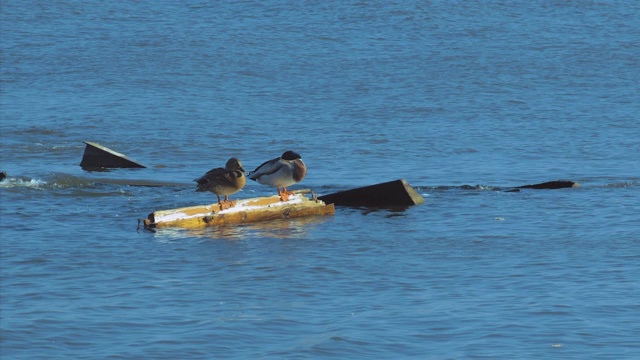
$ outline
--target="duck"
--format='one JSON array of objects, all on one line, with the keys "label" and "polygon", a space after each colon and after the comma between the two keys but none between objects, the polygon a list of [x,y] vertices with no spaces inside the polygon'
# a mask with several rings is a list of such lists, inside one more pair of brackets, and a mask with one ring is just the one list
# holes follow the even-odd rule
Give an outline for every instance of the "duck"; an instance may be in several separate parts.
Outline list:
[{"label": "duck", "polygon": [[287,187],[300,182],[305,177],[307,169],[299,154],[290,150],[284,152],[281,156],[265,162],[252,171],[248,175],[249,179],[256,181],[261,184],[275,187],[282,202],[287,201],[292,192],[287,191]]},{"label": "duck", "polygon": [[[244,187],[246,183],[245,171],[240,160],[232,156],[226,163],[224,168],[220,167],[212,169],[207,172],[199,178],[194,179],[197,184],[196,192],[210,191],[217,195],[219,205],[221,210],[235,206],[237,202],[229,200],[229,195],[236,193]],[[224,196],[224,201],[221,200],[221,196]]]}]

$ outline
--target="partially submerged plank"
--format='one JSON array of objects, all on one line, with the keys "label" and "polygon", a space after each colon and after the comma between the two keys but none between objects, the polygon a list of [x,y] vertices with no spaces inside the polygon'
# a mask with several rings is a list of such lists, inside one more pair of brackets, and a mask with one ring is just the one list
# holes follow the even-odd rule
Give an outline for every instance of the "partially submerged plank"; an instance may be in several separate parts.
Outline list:
[{"label": "partially submerged plank", "polygon": [[332,203],[336,205],[349,206],[380,207],[409,206],[420,204],[424,202],[424,198],[403,179],[399,179],[393,181],[362,187],[321,196],[317,198],[327,203]]},{"label": "partially submerged plank", "polygon": [[311,200],[301,193],[297,193],[290,196],[288,201],[284,202],[277,196],[254,198],[238,200],[235,206],[221,211],[219,204],[200,205],[175,209],[156,211],[148,215],[144,222],[145,228],[179,227],[188,228],[200,228],[208,226],[216,226],[230,224],[250,223],[269,220],[284,219],[321,215],[332,215],[336,212],[333,204],[328,205],[321,201]]},{"label": "partially submerged plank", "polygon": [[139,164],[125,155],[93,142],[83,141],[86,145],[82,160],[80,164],[81,167],[86,170],[95,170],[113,168],[147,168],[144,166]]},{"label": "partially submerged plank", "polygon": [[516,188],[521,189],[558,189],[565,188],[580,187],[580,184],[576,182],[564,180],[558,180],[554,181],[550,181],[536,184],[519,186]]}]

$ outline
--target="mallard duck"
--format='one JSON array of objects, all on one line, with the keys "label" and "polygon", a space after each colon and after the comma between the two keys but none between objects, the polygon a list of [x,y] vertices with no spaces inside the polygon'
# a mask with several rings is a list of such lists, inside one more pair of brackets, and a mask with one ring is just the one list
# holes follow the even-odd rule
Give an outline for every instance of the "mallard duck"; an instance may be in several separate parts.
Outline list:
[{"label": "mallard duck", "polygon": [[279,157],[265,162],[249,173],[248,177],[252,180],[256,181],[261,184],[276,187],[278,194],[282,201],[287,201],[289,196],[293,193],[287,191],[286,187],[300,182],[306,176],[306,167],[299,154],[292,151],[286,151]]},{"label": "mallard duck", "polygon": [[[239,159],[235,158],[230,158],[227,162],[224,168],[215,168],[210,170],[202,176],[194,180],[197,184],[196,192],[210,191],[216,194],[218,198],[218,203],[220,206],[221,210],[234,206],[236,202],[229,200],[228,196],[237,192],[245,186],[246,181],[245,172]],[[221,195],[224,195],[224,201],[221,201]]]}]

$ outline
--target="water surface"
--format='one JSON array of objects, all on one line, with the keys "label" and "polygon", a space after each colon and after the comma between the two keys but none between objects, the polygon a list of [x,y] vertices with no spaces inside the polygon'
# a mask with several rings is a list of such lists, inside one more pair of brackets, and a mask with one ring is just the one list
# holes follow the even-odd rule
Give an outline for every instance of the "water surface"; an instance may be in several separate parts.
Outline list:
[{"label": "water surface", "polygon": [[[635,2],[550,3],[393,1],[389,2],[235,2],[231,3],[81,2],[52,1],[28,5],[4,1],[0,13],[0,77],[1,169],[10,176],[0,183],[0,286],[0,354],[3,359],[174,358],[493,358],[630,359],[639,358],[640,194],[639,7]],[[296,188],[310,188],[319,195],[405,177],[426,200],[425,204],[404,209],[338,208],[334,216],[195,230],[163,229],[155,233],[136,230],[138,220],[157,210],[215,202],[215,195],[196,192],[192,180],[236,155],[249,170],[291,148],[302,154],[309,175]],[[95,141],[147,165],[148,169],[87,172],[79,168],[84,141]],[[510,187],[560,179],[577,181],[580,188],[507,192]],[[271,195],[274,190],[251,182],[235,198]]]}]

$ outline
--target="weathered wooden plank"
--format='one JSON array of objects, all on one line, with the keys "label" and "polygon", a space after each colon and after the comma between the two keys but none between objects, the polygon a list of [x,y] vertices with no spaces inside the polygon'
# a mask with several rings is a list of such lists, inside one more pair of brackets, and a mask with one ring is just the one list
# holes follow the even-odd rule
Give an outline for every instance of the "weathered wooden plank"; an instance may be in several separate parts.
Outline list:
[{"label": "weathered wooden plank", "polygon": [[146,228],[180,227],[187,228],[200,228],[208,226],[216,226],[230,224],[250,223],[262,221],[320,215],[332,215],[336,212],[333,204],[328,205],[321,201],[311,200],[299,192],[290,196],[289,201],[281,202],[279,196],[264,197],[238,200],[235,206],[221,211],[219,204],[201,205],[168,210],[163,210],[152,212],[144,222]]},{"label": "weathered wooden plank", "polygon": [[362,187],[321,196],[317,198],[327,203],[332,203],[336,205],[347,206],[382,207],[397,206],[409,206],[424,203],[424,198],[411,187],[406,180],[402,179],[392,181],[363,187]]},{"label": "weathered wooden plank", "polygon": [[146,168],[145,166],[141,165],[124,155],[94,142],[84,141],[86,145],[82,160],[80,164],[81,167],[86,170],[94,170],[112,168]]}]

